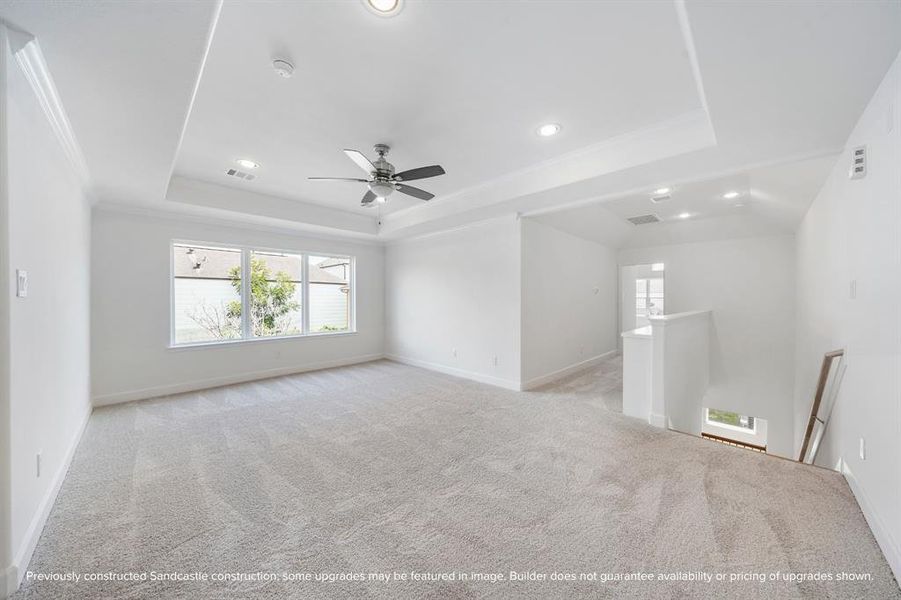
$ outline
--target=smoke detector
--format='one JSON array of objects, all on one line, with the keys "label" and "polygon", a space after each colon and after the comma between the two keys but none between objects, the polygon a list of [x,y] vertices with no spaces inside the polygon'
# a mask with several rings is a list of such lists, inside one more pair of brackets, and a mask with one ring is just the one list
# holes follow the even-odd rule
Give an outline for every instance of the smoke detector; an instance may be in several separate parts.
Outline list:
[{"label": "smoke detector", "polygon": [[290,78],[293,76],[295,68],[293,64],[283,59],[274,59],[272,65],[275,71],[280,77],[285,78]]}]

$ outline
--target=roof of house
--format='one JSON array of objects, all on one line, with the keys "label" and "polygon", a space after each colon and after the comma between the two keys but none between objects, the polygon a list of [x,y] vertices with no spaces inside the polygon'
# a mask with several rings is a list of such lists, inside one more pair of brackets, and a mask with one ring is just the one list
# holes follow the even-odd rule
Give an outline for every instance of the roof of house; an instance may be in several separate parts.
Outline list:
[{"label": "roof of house", "polygon": [[[239,250],[177,245],[174,248],[174,277],[179,278],[217,279],[230,280],[232,269],[241,265],[241,254]],[[302,263],[299,256],[262,253],[255,253],[255,257],[263,258],[272,276],[280,272],[286,273],[294,281],[302,281]],[[317,264],[311,264],[309,270],[310,283],[339,284],[347,284],[346,280],[331,272],[323,270],[323,266],[337,266],[348,263],[347,259],[333,259],[329,258]]]}]

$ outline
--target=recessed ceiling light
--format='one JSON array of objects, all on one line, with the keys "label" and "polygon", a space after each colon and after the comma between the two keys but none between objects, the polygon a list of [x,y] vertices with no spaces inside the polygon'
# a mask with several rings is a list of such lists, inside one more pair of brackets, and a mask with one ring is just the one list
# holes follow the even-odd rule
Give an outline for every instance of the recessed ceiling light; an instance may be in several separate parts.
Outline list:
[{"label": "recessed ceiling light", "polygon": [[294,65],[286,60],[282,59],[275,59],[272,64],[275,71],[280,77],[285,78],[289,78],[293,76],[294,72]]},{"label": "recessed ceiling light", "polygon": [[671,190],[671,188],[667,187],[662,187],[660,188],[659,188],[654,191],[654,195],[662,195],[669,194]]},{"label": "recessed ceiling light", "polygon": [[681,213],[678,216],[679,219],[687,219],[691,217],[691,213],[685,212]]},{"label": "recessed ceiling light", "polygon": [[537,134],[543,137],[548,137],[553,136],[559,133],[562,129],[561,125],[554,123],[551,123],[540,126],[537,131]]},{"label": "recessed ceiling light", "polygon": [[236,162],[238,165],[247,169],[257,169],[260,165],[252,160],[246,159],[237,159]]},{"label": "recessed ceiling light", "polygon": [[736,198],[740,196],[740,193],[736,191],[730,191],[724,194],[723,193],[723,198],[726,199],[732,199]]},{"label": "recessed ceiling light", "polygon": [[380,16],[393,16],[400,12],[402,8],[403,0],[363,0],[364,3],[371,11]]}]

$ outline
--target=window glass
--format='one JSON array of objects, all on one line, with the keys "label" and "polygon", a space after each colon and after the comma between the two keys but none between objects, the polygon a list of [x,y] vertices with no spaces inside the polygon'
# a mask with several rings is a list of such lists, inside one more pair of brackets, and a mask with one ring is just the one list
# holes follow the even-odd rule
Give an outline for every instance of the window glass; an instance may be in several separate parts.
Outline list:
[{"label": "window glass", "polygon": [[173,312],[175,343],[189,343],[236,339],[242,337],[241,304],[241,251],[236,249],[195,246],[175,244],[173,248],[174,302]]},{"label": "window glass", "polygon": [[297,335],[303,333],[302,297],[303,293],[302,276],[303,256],[290,254],[253,251],[251,255],[251,291],[250,304],[251,333],[255,337],[268,337],[290,335]]},{"label": "window glass", "polygon": [[[295,253],[180,242],[172,244],[173,266],[171,327],[173,344],[185,344],[353,331],[352,285],[354,258]],[[243,284],[249,281],[248,290]]]},{"label": "window glass", "polygon": [[309,332],[314,333],[349,331],[351,324],[350,280],[352,265],[351,258],[310,255],[308,259],[309,293]]},{"label": "window glass", "polygon": [[753,416],[742,415],[738,413],[713,409],[707,409],[707,421],[711,423],[731,426],[751,431],[755,431],[755,420]]}]

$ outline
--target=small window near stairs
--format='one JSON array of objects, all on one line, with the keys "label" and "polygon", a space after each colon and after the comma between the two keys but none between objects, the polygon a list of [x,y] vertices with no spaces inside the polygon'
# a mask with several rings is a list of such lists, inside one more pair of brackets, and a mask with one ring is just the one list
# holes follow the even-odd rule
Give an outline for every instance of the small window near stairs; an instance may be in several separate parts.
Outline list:
[{"label": "small window near stairs", "polygon": [[766,452],[767,426],[766,420],[736,412],[712,408],[705,408],[703,412],[701,432],[703,437],[716,441],[762,452]]}]

